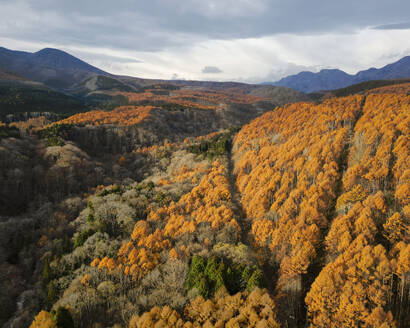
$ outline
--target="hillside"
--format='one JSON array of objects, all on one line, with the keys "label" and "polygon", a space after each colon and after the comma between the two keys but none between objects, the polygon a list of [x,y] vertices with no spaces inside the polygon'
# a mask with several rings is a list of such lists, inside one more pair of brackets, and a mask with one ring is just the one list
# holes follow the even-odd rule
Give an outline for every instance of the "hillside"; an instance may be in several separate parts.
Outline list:
[{"label": "hillside", "polygon": [[[116,76],[103,71],[61,50],[46,48],[34,53],[15,51],[0,47],[0,76],[1,88],[8,91],[8,95],[0,101],[0,112],[3,118],[7,115],[13,115],[24,112],[50,112],[56,114],[69,114],[94,109],[111,110],[116,107],[124,105],[135,105],[135,100],[127,100],[128,96],[122,94],[127,93],[148,94],[153,89],[155,97],[162,93],[160,105],[170,107],[167,103],[176,104],[171,91],[182,89],[218,95],[214,100],[213,106],[219,106],[218,100],[223,103],[230,97],[239,98],[253,97],[267,102],[266,109],[285,103],[309,99],[300,92],[284,87],[253,85],[233,82],[193,81],[171,81],[139,78],[126,76]],[[142,105],[152,104],[146,96]],[[154,103],[158,105],[157,97]],[[42,97],[48,93],[49,97]],[[30,117],[30,113],[25,116]]]},{"label": "hillside", "polygon": [[0,81],[19,81],[24,80],[24,79],[18,76],[2,70],[0,68]]},{"label": "hillside", "polygon": [[[388,93],[396,93],[394,89],[400,90],[403,86],[403,88],[410,82],[410,79],[395,79],[391,80],[374,80],[363,82],[349,86],[344,88],[327,91],[318,92],[310,94],[309,96],[315,99],[324,97],[332,95],[338,97],[343,97],[355,94],[359,94],[372,93],[379,92],[375,90],[384,90]],[[405,94],[404,89],[403,89],[397,93]]]},{"label": "hillside", "polygon": [[407,274],[409,262],[408,231],[409,227],[408,196],[409,125],[410,98],[406,95],[387,95],[352,96],[347,98],[333,98],[319,105],[303,104],[290,105],[264,115],[243,128],[235,138],[234,151],[236,182],[246,216],[250,218],[249,239],[278,275],[274,293],[280,298],[279,314],[294,327],[302,323],[297,321],[305,317],[305,306],[311,326],[342,327],[352,326],[379,327],[396,319],[396,325],[404,327],[409,318],[408,297],[402,293],[409,288]]},{"label": "hillside", "polygon": [[[40,84],[30,83],[13,83],[0,81],[0,120],[7,122],[10,121],[21,120],[23,116],[38,115],[48,115],[40,113],[53,113],[58,115],[65,114],[64,115],[82,112],[88,109],[87,103],[82,99],[65,94],[51,89]],[[27,115],[24,113],[32,113]]]},{"label": "hillside", "polygon": [[373,68],[361,71],[354,75],[351,75],[337,69],[324,69],[317,73],[307,72],[301,72],[295,75],[287,76],[276,82],[264,84],[269,84],[288,87],[297,90],[308,93],[325,90],[330,90],[344,88],[354,84],[372,80],[385,80],[405,78],[410,78],[410,56],[407,56],[394,63],[385,66],[379,69]]},{"label": "hillside", "polygon": [[37,118],[0,126],[0,221],[0,288],[5,291],[0,298],[0,322],[7,327],[37,327],[46,324],[52,327],[62,320],[70,327],[152,327],[156,326],[195,327],[225,326],[266,327],[405,327],[410,318],[409,299],[409,149],[410,98],[406,84],[385,86],[347,97],[333,97],[318,104],[307,102],[285,104],[274,109],[275,104],[264,97],[270,89],[239,90],[236,84],[230,88],[190,87],[160,83],[132,92],[115,90],[112,95],[126,97],[128,104],[109,110],[95,110],[73,115],[53,124]]}]

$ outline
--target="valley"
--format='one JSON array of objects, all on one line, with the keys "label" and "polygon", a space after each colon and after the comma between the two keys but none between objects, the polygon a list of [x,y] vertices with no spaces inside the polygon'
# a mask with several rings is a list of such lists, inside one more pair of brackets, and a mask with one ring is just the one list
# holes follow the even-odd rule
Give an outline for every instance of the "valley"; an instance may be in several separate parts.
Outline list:
[{"label": "valley", "polygon": [[[0,75],[0,259],[0,325],[4,327],[131,327],[389,327],[406,328],[410,319],[410,233],[409,163],[410,91],[408,80],[370,81],[340,89],[307,94],[284,87],[223,82],[149,80],[112,75],[64,54],[47,49],[34,54],[18,54],[18,63],[27,58],[36,65],[22,81],[22,71]],[[45,79],[40,67],[51,63],[54,75],[66,82]]]}]

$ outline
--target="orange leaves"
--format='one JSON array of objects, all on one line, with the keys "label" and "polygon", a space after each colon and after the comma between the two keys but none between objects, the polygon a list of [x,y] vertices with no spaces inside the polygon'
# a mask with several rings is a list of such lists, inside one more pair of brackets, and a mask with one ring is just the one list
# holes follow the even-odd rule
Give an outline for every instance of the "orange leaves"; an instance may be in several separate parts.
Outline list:
[{"label": "orange leaves", "polygon": [[393,173],[396,184],[404,173],[409,156],[408,142],[409,124],[410,118],[408,114],[410,106],[410,96],[402,95],[369,95],[366,100],[363,110],[363,114],[357,123],[355,128],[354,147],[351,152],[349,158],[350,162],[356,164],[360,164],[360,170],[356,169],[356,174],[349,173],[348,177],[344,178],[345,189],[349,190],[351,185],[348,181],[360,180],[364,187],[369,191],[380,189],[386,189],[388,186],[388,181],[389,167],[393,160],[396,162],[393,168]]},{"label": "orange leaves", "polygon": [[[410,244],[400,241],[395,246],[391,251],[391,255],[393,258],[392,263],[393,271],[398,275],[400,275],[404,276],[410,273]],[[406,282],[406,279],[404,279],[404,282]]]},{"label": "orange leaves", "polygon": [[157,307],[154,307],[148,312],[143,313],[140,318],[137,314],[132,317],[130,321],[129,328],[139,328],[162,327],[171,327],[180,328],[185,327],[183,321],[180,317],[179,313],[167,306],[161,309]]},{"label": "orange leaves", "polygon": [[[367,97],[362,116],[357,122],[348,160],[348,168],[343,178],[343,193],[338,199],[336,209],[342,214],[333,220],[330,230],[326,238],[327,251],[331,262],[322,271],[312,285],[311,290],[306,297],[312,324],[332,327],[347,326],[380,327],[391,327],[395,325],[392,315],[386,308],[395,309],[387,300],[406,285],[406,279],[397,278],[397,287],[391,286],[393,273],[400,275],[404,267],[398,263],[410,263],[409,254],[403,262],[401,255],[406,246],[403,242],[406,238],[406,226],[400,213],[405,211],[405,205],[400,212],[399,206],[407,204],[408,184],[406,177],[406,164],[409,154],[405,136],[401,135],[405,129],[402,123],[409,120],[408,111],[410,104],[410,96],[374,95]],[[393,248],[389,257],[382,245],[378,244],[381,232]],[[328,294],[321,282],[332,276],[333,292]],[[391,198],[394,190],[396,201]]]},{"label": "orange leaves", "polygon": [[100,263],[100,259],[96,258],[91,262],[90,266],[91,265],[93,267],[98,267],[99,263]]},{"label": "orange leaves", "polygon": [[248,295],[245,293],[239,293],[231,296],[231,295],[221,293],[212,300],[206,300],[200,297],[193,300],[184,308],[184,318],[186,322],[184,327],[227,327],[231,328],[238,327],[264,327],[279,328],[280,326],[276,319],[276,311],[274,302],[266,291],[256,288]]},{"label": "orange leaves", "polygon": [[403,183],[398,186],[395,193],[395,197],[400,203],[405,204],[405,205],[410,203],[410,183]]},{"label": "orange leaves", "polygon": [[[225,176],[226,170],[222,163],[215,161],[209,173],[205,175],[197,186],[180,198],[177,203],[173,202],[149,213],[147,219],[136,222],[131,237],[131,241],[123,243],[117,254],[117,260],[107,258],[93,261],[92,265],[112,272],[116,269],[122,269],[125,275],[130,275],[136,279],[140,279],[148,272],[157,266],[160,262],[160,253],[167,249],[171,258],[177,258],[187,256],[191,253],[188,248],[179,246],[179,252],[175,246],[174,241],[184,234],[194,234],[197,230],[197,226],[203,222],[208,222],[211,228],[217,231],[230,225],[239,233],[240,228],[230,207],[231,195],[228,181]],[[188,169],[183,167],[182,174],[188,173]],[[208,239],[207,248],[212,246]],[[152,227],[157,227],[154,232]]]},{"label": "orange leaves", "polygon": [[125,252],[125,249],[120,250],[118,260],[122,266],[124,274],[133,276],[137,280],[141,279],[144,275],[153,269],[159,262],[159,254],[155,253],[148,249],[144,248],[136,248],[132,246],[131,248],[125,247],[129,252]]},{"label": "orange leaves", "polygon": [[[160,211],[167,222],[164,229],[166,235],[174,238],[186,233],[193,233],[196,229],[197,224],[204,222],[209,222],[214,230],[218,230],[228,224],[232,224],[239,233],[240,229],[236,222],[233,211],[227,206],[232,197],[229,188],[229,184],[225,176],[225,168],[220,162],[216,161],[208,174],[200,181],[199,185],[193,188],[192,191],[184,195],[177,204],[171,204],[168,208],[164,208]],[[194,218],[187,220],[186,217],[188,216]]]},{"label": "orange leaves", "polygon": [[385,249],[380,245],[375,247],[371,246],[366,246],[362,243],[357,242],[352,244],[344,255],[338,257],[335,262],[328,264],[321,272],[312,285],[311,289],[306,298],[310,317],[313,325],[318,326],[322,325],[329,327],[362,326],[368,327],[364,323],[372,320],[372,314],[374,310],[386,304],[388,297],[388,287],[389,279],[391,279],[392,267],[387,257]]},{"label": "orange leaves", "polygon": [[274,226],[271,220],[266,219],[263,219],[259,220],[255,220],[253,224],[252,225],[252,229],[251,231],[256,243],[258,246],[262,246],[267,243],[268,243],[271,238],[272,238],[272,234],[274,227]]},{"label": "orange leaves", "polygon": [[337,200],[336,209],[340,210],[348,205],[352,206],[355,202],[364,200],[366,196],[366,195],[361,185],[356,185],[352,190],[348,192],[341,195]]},{"label": "orange leaves", "polygon": [[34,320],[30,326],[30,328],[56,328],[57,326],[56,322],[53,320],[51,315],[49,312],[42,310],[34,319]]},{"label": "orange leaves", "polygon": [[137,124],[149,117],[151,110],[155,107],[149,106],[121,106],[109,112],[100,110],[96,110],[83,113],[76,114],[56,123],[59,124],[81,124],[102,125],[109,124],[128,125],[132,125]]},{"label": "orange leaves", "polygon": [[321,273],[312,287],[312,297],[307,299],[310,309],[312,325],[320,327],[366,326],[368,317],[375,322],[382,317],[388,320],[390,314],[372,310],[385,305],[387,292],[383,282],[391,278],[392,266],[383,247],[374,245],[380,238],[380,229],[384,224],[384,235],[393,245],[406,237],[406,215],[410,215],[409,196],[410,171],[408,167],[410,152],[408,144],[410,96],[402,95],[370,95],[363,104],[362,96],[329,99],[318,105],[307,103],[291,104],[267,113],[244,126],[235,138],[234,147],[235,172],[237,176],[236,184],[242,195],[241,202],[248,217],[253,218],[251,233],[257,247],[270,250],[270,256],[280,267],[278,286],[279,292],[287,292],[292,289],[287,281],[297,282],[296,276],[306,274],[312,261],[317,260],[317,253],[323,239],[321,233],[329,228],[329,220],[333,220],[325,242],[327,254],[326,261],[332,261]]},{"label": "orange leaves", "polygon": [[88,287],[90,284],[92,278],[90,274],[86,274],[82,277],[81,281],[81,285],[82,283],[83,285]]},{"label": "orange leaves", "polygon": [[174,259],[172,260],[178,259],[178,253],[175,248],[172,248],[169,253],[169,254],[170,259]]},{"label": "orange leaves", "polygon": [[384,229],[383,234],[390,242],[393,246],[396,242],[403,241],[410,242],[410,226],[402,219],[400,213],[396,212],[389,218],[383,226]]},{"label": "orange leaves", "polygon": [[369,90],[368,93],[371,94],[409,94],[410,90],[410,83],[400,83],[402,84],[386,86]]},{"label": "orange leaves", "polygon": [[[271,250],[273,258],[281,265],[281,274],[290,275],[306,273],[311,262],[316,256],[316,249],[321,239],[320,230],[327,227],[327,216],[335,197],[335,185],[340,177],[338,162],[347,141],[350,130],[360,109],[362,97],[354,96],[329,100],[320,105],[305,103],[292,104],[268,113],[246,125],[236,136],[234,145],[235,171],[237,175],[237,185],[242,194],[242,203],[248,216],[261,219],[253,220],[252,234],[257,246],[262,247],[267,246]],[[314,232],[302,236],[308,231]],[[273,221],[271,215],[277,218]]]},{"label": "orange leaves", "polygon": [[128,242],[123,244],[118,252],[118,262],[123,266],[124,274],[127,275],[131,275],[135,278],[138,279],[142,278],[145,274],[154,268],[159,262],[159,253],[163,250],[171,247],[170,241],[164,237],[163,232],[157,229],[154,233],[150,233],[151,230],[147,221],[141,220],[135,224],[133,232],[131,236],[133,242]]},{"label": "orange leaves", "polygon": [[98,269],[108,269],[109,272],[111,272],[115,270],[118,266],[115,260],[111,258],[105,257],[99,262],[98,267]]},{"label": "orange leaves", "polygon": [[166,89],[162,89],[161,85],[156,85],[142,93],[123,92],[122,95],[126,96],[131,103],[144,103],[173,104],[185,107],[207,110],[220,110],[230,103],[250,104],[264,100],[264,98],[248,95],[232,90],[201,90],[181,89],[170,92]]},{"label": "orange leaves", "polygon": [[146,221],[142,220],[140,220],[135,224],[134,229],[132,233],[131,238],[134,241],[136,241],[146,236],[150,233],[150,229],[149,225]]}]

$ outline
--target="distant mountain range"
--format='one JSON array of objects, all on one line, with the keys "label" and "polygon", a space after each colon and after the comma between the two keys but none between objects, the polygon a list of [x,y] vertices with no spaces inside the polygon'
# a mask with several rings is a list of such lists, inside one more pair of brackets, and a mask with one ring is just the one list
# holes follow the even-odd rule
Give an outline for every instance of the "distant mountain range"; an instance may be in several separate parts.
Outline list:
[{"label": "distant mountain range", "polygon": [[148,89],[161,85],[167,85],[172,88],[188,88],[198,90],[213,90],[234,92],[264,98],[261,102],[262,107],[271,108],[291,102],[307,100],[307,95],[289,88],[269,85],[260,85],[231,82],[199,81],[147,79],[128,76],[122,76],[111,74],[89,64],[61,50],[48,48],[33,53],[11,50],[0,47],[0,119],[13,120],[16,114],[30,112],[42,112],[46,111],[61,114],[81,112],[94,108],[110,109],[131,103],[121,92],[128,92],[143,93]]},{"label": "distant mountain range", "polygon": [[350,75],[343,71],[338,69],[324,69],[317,73],[304,71],[294,75],[287,76],[276,82],[266,82],[262,84],[268,85],[283,86],[307,93],[325,90],[330,90],[342,88],[359,83],[372,80],[381,80],[405,78],[410,78],[410,56],[407,56],[394,63],[385,66],[379,69],[373,68],[361,71],[354,75]]},{"label": "distant mountain range", "polygon": [[29,80],[40,82],[52,87],[61,88],[68,88],[81,81],[96,74],[107,76],[111,75],[63,51],[56,49],[46,48],[34,53],[19,51],[15,51],[0,47],[0,71]]},{"label": "distant mountain range", "polygon": [[148,79],[126,76],[119,76],[111,74],[89,64],[63,51],[56,49],[46,48],[34,53],[11,50],[0,47],[0,81],[32,81],[69,94],[84,96],[92,93],[111,90],[124,91],[135,91],[156,83],[171,82],[175,84],[197,88],[239,88],[246,92],[264,92],[268,97],[278,92],[277,87],[285,87],[307,93],[325,90],[332,90],[342,88],[365,81],[410,78],[410,56],[405,57],[398,61],[379,69],[373,68],[351,75],[337,69],[324,69],[317,73],[309,72],[303,72],[283,78],[279,81],[262,83],[262,86],[231,82],[197,81],[172,81]]},{"label": "distant mountain range", "polygon": [[10,50],[0,46],[0,83],[22,83],[28,85],[38,84],[71,95],[83,97],[104,93],[110,91],[135,92],[159,83],[170,83],[184,87],[189,87],[203,89],[215,88],[220,89],[238,89],[242,92],[268,98],[274,99],[281,103],[287,99],[306,99],[302,93],[287,88],[268,85],[264,86],[233,82],[198,81],[178,80],[145,79],[136,77],[115,75],[104,71],[85,62],[63,51],[56,49],[46,48],[34,53]]}]

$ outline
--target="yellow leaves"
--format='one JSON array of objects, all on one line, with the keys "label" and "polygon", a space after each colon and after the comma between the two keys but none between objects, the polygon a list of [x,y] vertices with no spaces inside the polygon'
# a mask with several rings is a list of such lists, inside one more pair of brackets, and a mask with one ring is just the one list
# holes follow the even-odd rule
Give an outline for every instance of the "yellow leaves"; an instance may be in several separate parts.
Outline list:
[{"label": "yellow leaves", "polygon": [[356,235],[363,234],[369,241],[373,240],[375,235],[377,231],[377,229],[372,219],[371,218],[371,212],[369,208],[365,208],[362,212],[360,216],[356,220],[354,224],[354,232]]},{"label": "yellow leaves", "polygon": [[386,313],[381,306],[377,306],[372,312],[365,320],[365,324],[364,327],[367,328],[395,328],[396,326],[395,321],[394,323],[393,317],[390,311]]},{"label": "yellow leaves", "polygon": [[349,167],[343,177],[343,184],[345,189],[347,190],[351,190],[357,182],[358,179],[362,176],[363,170],[361,165],[360,164],[356,164],[354,165]]},{"label": "yellow leaves", "polygon": [[109,124],[132,125],[137,124],[149,117],[151,112],[154,107],[150,106],[122,106],[116,108],[112,111],[95,110],[83,113],[76,114],[65,119],[57,122],[56,124],[85,124],[100,125]]},{"label": "yellow leaves", "polygon": [[178,252],[174,249],[176,248],[172,248],[169,253],[169,258],[174,260],[178,259]]},{"label": "yellow leaves", "polygon": [[127,242],[122,244],[118,252],[118,256],[119,258],[123,258],[126,257],[133,247],[133,243],[131,242]]},{"label": "yellow leaves", "polygon": [[255,220],[252,225],[252,235],[256,237],[254,237],[255,241],[258,246],[264,246],[269,240],[272,236],[273,229],[274,227],[272,221],[271,221],[267,219],[263,219],[261,220]]},{"label": "yellow leaves", "polygon": [[401,241],[395,245],[391,252],[391,256],[393,257],[393,268],[394,272],[398,275],[404,275],[409,273],[410,271],[410,244],[407,244]]},{"label": "yellow leaves", "polygon": [[81,282],[81,284],[87,287],[91,286],[90,285],[91,280],[92,278],[90,274],[86,274],[82,277]]},{"label": "yellow leaves", "polygon": [[117,264],[114,259],[106,257],[105,257],[99,262],[98,267],[98,269],[108,269],[109,273],[110,272],[114,271],[117,267]]},{"label": "yellow leaves", "polygon": [[55,322],[52,318],[50,313],[46,311],[42,310],[34,319],[34,320],[30,326],[30,328],[56,328],[57,326]]},{"label": "yellow leaves", "polygon": [[396,188],[395,197],[401,204],[406,205],[410,203],[410,183],[405,183],[401,184]]},{"label": "yellow leaves", "polygon": [[[125,275],[131,275],[138,280],[159,263],[160,253],[164,250],[169,250],[170,258],[179,258],[179,252],[173,247],[171,240],[177,238],[185,233],[192,234],[196,232],[198,223],[209,222],[214,230],[220,230],[230,223],[240,233],[240,228],[236,221],[232,210],[226,206],[230,200],[229,184],[225,176],[227,170],[220,162],[215,161],[210,171],[192,191],[182,196],[177,203],[171,202],[168,206],[164,206],[156,211],[151,211],[148,216],[147,221],[141,220],[135,224],[131,237],[132,241],[123,244],[118,252],[118,263],[113,259],[105,258],[93,264],[101,269],[106,267],[110,273],[116,269],[123,270]],[[152,234],[150,224],[155,225],[161,221],[165,223],[162,229],[157,229]],[[191,253],[187,247],[181,250],[181,256],[187,256]],[[184,172],[188,169],[184,168]]]},{"label": "yellow leaves", "polygon": [[143,238],[147,236],[150,232],[150,228],[148,223],[144,220],[140,220],[134,225],[134,229],[131,235],[131,239],[135,241]]},{"label": "yellow leaves", "polygon": [[98,267],[100,263],[100,259],[99,258],[95,258],[91,263],[90,265],[93,267]]},{"label": "yellow leaves", "polygon": [[110,258],[107,262],[107,267],[110,272],[114,270],[115,268],[116,270],[117,265],[114,259]]},{"label": "yellow leaves", "polygon": [[[317,255],[315,250],[320,240],[319,228],[326,230],[328,213],[334,203],[336,183],[340,177],[338,162],[349,136],[349,130],[360,109],[361,95],[328,100],[317,106],[305,103],[291,104],[264,115],[243,128],[236,137],[234,145],[237,177],[237,185],[242,195],[241,201],[248,216],[254,218],[252,226],[252,234],[257,246],[268,246],[277,262],[285,261],[281,270],[290,274],[306,272],[310,262]],[[270,213],[278,213],[275,223],[262,217]],[[360,200],[364,199],[363,191],[357,187],[354,196]],[[306,238],[296,238],[292,236],[306,232]],[[280,138],[272,138],[280,131]],[[314,227],[309,233],[307,227]],[[261,151],[257,152],[259,146]]]},{"label": "yellow leaves", "polygon": [[174,310],[167,306],[162,309],[158,307],[154,307],[148,312],[142,313],[141,317],[136,314],[132,317],[129,324],[129,328],[140,328],[163,327],[170,327],[181,328],[184,326],[179,314]]},{"label": "yellow leaves", "polygon": [[409,241],[410,237],[410,226],[403,221],[400,214],[396,212],[389,218],[383,226],[384,229],[383,234],[390,242],[393,246],[396,242],[403,241]]},{"label": "yellow leaves", "polygon": [[[284,271],[287,275],[299,274],[303,274],[307,273],[307,270],[310,264],[310,261],[316,256],[316,252],[314,246],[308,241],[306,241],[302,244],[295,245],[297,246],[292,249],[292,253],[290,259],[289,265]],[[282,270],[282,264],[284,263],[282,260],[281,268]]]},{"label": "yellow leaves", "polygon": [[360,185],[356,185],[352,190],[341,195],[337,200],[336,209],[338,210],[340,209],[347,204],[352,204],[358,201],[362,201],[366,197],[366,193],[364,191],[362,186]]},{"label": "yellow leaves", "polygon": [[232,296],[226,293],[222,293],[211,300],[204,300],[201,296],[193,300],[184,308],[184,314],[186,322],[184,327],[191,327],[190,323],[195,327],[263,327],[278,328],[280,327],[276,319],[275,303],[266,291],[256,288],[248,295],[245,293],[238,293]]},{"label": "yellow leaves", "polygon": [[385,249],[381,245],[375,246],[377,247],[366,245],[362,237],[356,239],[344,253],[333,262],[328,264],[321,272],[312,285],[311,289],[306,298],[310,316],[314,324],[321,322],[328,322],[330,327],[359,326],[364,326],[364,322],[368,320],[371,315],[372,310],[378,306],[384,306],[388,298],[388,291],[386,286],[391,278],[392,268]]}]

